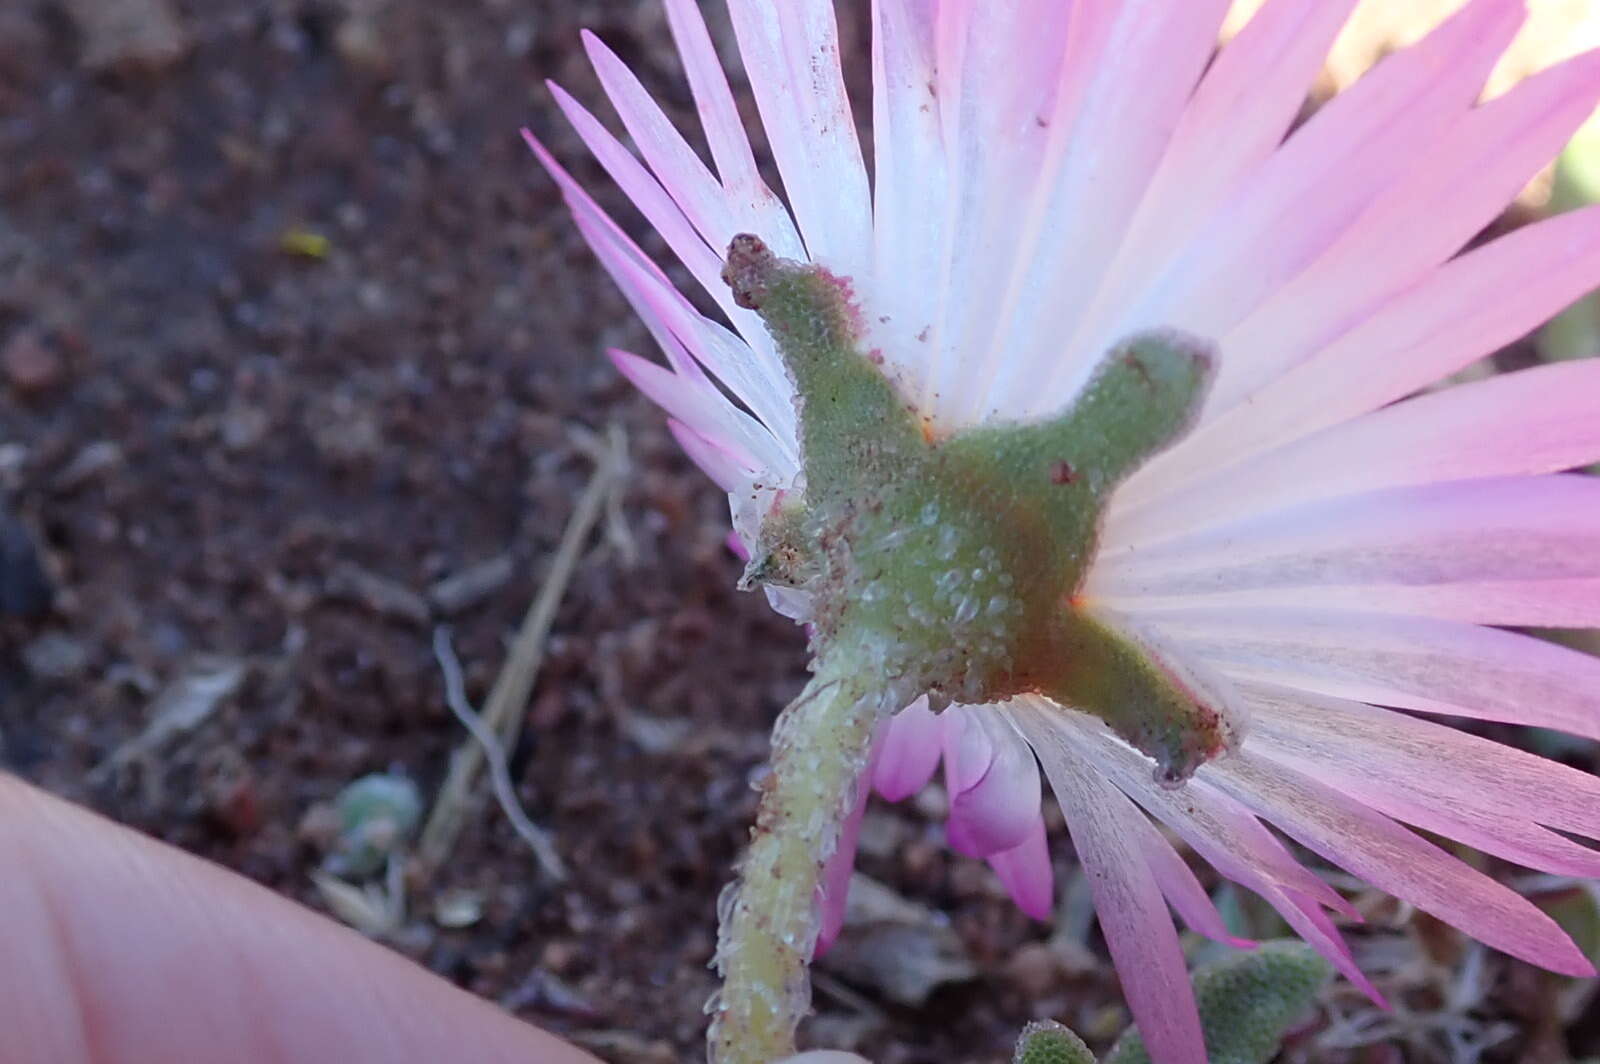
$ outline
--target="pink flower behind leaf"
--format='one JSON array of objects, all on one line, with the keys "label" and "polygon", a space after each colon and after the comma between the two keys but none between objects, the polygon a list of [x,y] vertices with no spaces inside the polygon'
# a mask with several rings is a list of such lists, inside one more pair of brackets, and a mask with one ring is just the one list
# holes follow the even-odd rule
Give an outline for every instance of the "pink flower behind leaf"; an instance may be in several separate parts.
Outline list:
[{"label": "pink flower behind leaf", "polygon": [[[920,699],[885,727],[868,778],[890,800],[906,798],[944,766],[953,846],[988,861],[1025,910],[1043,918],[1051,896],[1037,766],[1060,801],[1131,1007],[1155,1060],[1201,1064],[1205,1054],[1169,907],[1198,933],[1228,939],[1222,920],[1156,823],[1162,823],[1226,877],[1266,898],[1298,932],[1376,999],[1329,917],[1355,914],[1266,827],[1502,951],[1562,973],[1592,976],[1591,963],[1538,908],[1413,832],[1419,827],[1537,870],[1600,877],[1600,853],[1572,838],[1600,839],[1600,779],[1428,719],[1437,715],[1546,727],[1600,739],[1600,661],[1490,625],[1600,626],[1600,481],[1560,473],[1600,457],[1600,360],[1540,368],[1415,395],[1517,338],[1600,284],[1600,208],[1557,217],[1463,252],[1600,101],[1600,56],[1580,55],[1480,105],[1482,83],[1524,17],[1517,0],[1476,0],[1418,44],[1394,54],[1291,133],[1311,82],[1354,0],[1273,0],[1212,59],[1227,0],[874,0],[871,183],[845,91],[831,0],[729,0],[739,49],[786,198],[767,188],[695,0],[665,0],[709,151],[710,164],[675,130],[627,67],[591,35],[584,42],[634,151],[559,88],[556,97],[584,142],[722,314],[706,319],[536,141],[529,142],[561,187],[581,230],[664,351],[666,365],[617,352],[617,366],[668,413],[683,447],[730,496],[736,535],[751,545],[779,492],[801,490],[794,389],[765,329],[719,279],[722,252],[737,233],[757,233],[778,255],[817,263],[853,284],[864,340],[935,437],[980,424],[1041,418],[1066,408],[1106,350],[1135,331],[1169,326],[1216,342],[1220,374],[1196,429],[1133,475],[1113,497],[1082,597],[1226,689],[1244,741],[1174,791],[1152,781],[1151,762],[1095,718],[1033,697],[931,713]],[[826,874],[824,936],[837,932],[852,853],[844,846]],[[776,608],[804,620],[804,592],[769,587]]]}]

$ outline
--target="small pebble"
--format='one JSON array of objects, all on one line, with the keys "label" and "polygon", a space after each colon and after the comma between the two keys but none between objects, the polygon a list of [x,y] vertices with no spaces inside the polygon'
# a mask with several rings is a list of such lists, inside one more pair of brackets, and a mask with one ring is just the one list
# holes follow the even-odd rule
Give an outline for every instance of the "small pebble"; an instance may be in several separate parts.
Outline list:
[{"label": "small pebble", "polygon": [[54,487],[61,491],[71,491],[79,488],[121,465],[125,459],[122,450],[115,442],[102,440],[91,443],[82,448],[67,465],[54,477]]},{"label": "small pebble", "polygon": [[70,679],[82,674],[88,666],[90,655],[86,646],[79,640],[67,634],[58,632],[48,632],[39,636],[26,645],[22,652],[23,660],[30,674],[40,679],[61,680]]},{"label": "small pebble", "polygon": [[1040,942],[1031,942],[1023,945],[1009,958],[1005,969],[1007,977],[1023,994],[1031,999],[1043,997],[1055,988],[1060,972],[1060,966],[1054,953],[1047,944]]},{"label": "small pebble", "polygon": [[428,597],[440,612],[448,616],[457,614],[476,605],[493,594],[510,581],[515,571],[513,559],[508,555],[501,555],[479,563],[437,581],[429,588]]},{"label": "small pebble", "polygon": [[404,584],[349,562],[339,562],[329,574],[324,585],[324,593],[330,598],[359,602],[375,614],[421,626],[428,621],[430,613],[427,601]]},{"label": "small pebble", "polygon": [[8,386],[20,396],[35,397],[51,390],[62,380],[64,368],[60,356],[35,332],[23,331],[14,335],[0,351],[0,366]]},{"label": "small pebble", "polygon": [[62,0],[68,15],[79,31],[83,46],[80,64],[91,71],[127,74],[141,71],[159,72],[172,66],[184,57],[192,47],[192,41],[173,6],[166,0]]}]

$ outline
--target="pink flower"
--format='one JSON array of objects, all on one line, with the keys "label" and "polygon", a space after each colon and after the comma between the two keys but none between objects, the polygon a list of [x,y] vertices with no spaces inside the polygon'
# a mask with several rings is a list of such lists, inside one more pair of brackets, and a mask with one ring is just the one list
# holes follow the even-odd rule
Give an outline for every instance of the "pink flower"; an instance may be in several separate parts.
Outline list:
[{"label": "pink flower", "polygon": [[[1328,914],[1355,915],[1341,896],[1297,862],[1268,824],[1322,857],[1505,952],[1562,973],[1593,975],[1589,961],[1537,907],[1402,826],[1440,834],[1536,870],[1600,877],[1600,853],[1567,837],[1600,838],[1600,779],[1431,720],[1439,715],[1544,727],[1600,739],[1600,661],[1495,626],[1600,626],[1600,480],[1559,473],[1600,457],[1600,360],[1548,366],[1415,395],[1530,330],[1600,283],[1600,208],[1557,217],[1463,252],[1593,110],[1600,95],[1600,57],[1586,54],[1476,105],[1486,75],[1523,20],[1517,0],[1477,0],[1423,41],[1393,56],[1291,133],[1311,82],[1354,0],[1274,0],[1212,60],[1227,0],[877,0],[873,5],[873,182],[862,162],[829,0],[729,0],[738,44],[787,200],[767,188],[695,0],[665,0],[715,170],[672,127],[631,72],[592,35],[584,42],[638,157],[559,87],[556,97],[585,142],[733,326],[704,318],[536,141],[583,233],[664,349],[668,365],[613,351],[619,369],[667,411],[684,450],[729,493],[744,542],[799,471],[793,388],[758,318],[736,307],[717,273],[731,236],[755,232],[781,255],[818,262],[853,283],[871,348],[935,433],[1061,411],[1110,345],[1139,329],[1168,325],[1217,342],[1220,374],[1197,429],[1117,491],[1083,596],[1165,657],[1213,680],[1246,725],[1242,745],[1173,790],[1155,783],[1150,762],[1095,719],[1029,698],[932,714],[919,700],[886,726],[870,771],[877,792],[899,801],[944,768],[953,847],[988,860],[1027,912],[1048,915],[1052,885],[1039,806],[1042,764],[1094,887],[1102,928],[1147,1044],[1164,1064],[1205,1059],[1169,905],[1196,932],[1229,940],[1221,919],[1158,821],[1228,878],[1257,893],[1375,1000]],[[850,830],[828,874],[825,938],[836,932],[853,849]],[[804,619],[805,596],[784,591],[774,605]]]}]

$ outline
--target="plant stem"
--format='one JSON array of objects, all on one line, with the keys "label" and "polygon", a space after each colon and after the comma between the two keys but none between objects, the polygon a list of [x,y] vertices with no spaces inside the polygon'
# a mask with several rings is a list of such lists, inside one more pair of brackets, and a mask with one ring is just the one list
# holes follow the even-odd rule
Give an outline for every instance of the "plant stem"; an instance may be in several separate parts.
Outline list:
[{"label": "plant stem", "polygon": [[740,882],[730,885],[721,903],[717,963],[725,985],[708,1009],[714,1014],[708,1038],[711,1064],[770,1064],[794,1053],[794,1030],[810,1007],[808,967],[819,928],[819,892],[823,865],[836,847],[842,824],[867,761],[883,698],[869,692],[870,674],[863,670],[819,666],[804,690],[781,714],[775,727],[770,775],[765,779],[752,841],[740,868]]}]

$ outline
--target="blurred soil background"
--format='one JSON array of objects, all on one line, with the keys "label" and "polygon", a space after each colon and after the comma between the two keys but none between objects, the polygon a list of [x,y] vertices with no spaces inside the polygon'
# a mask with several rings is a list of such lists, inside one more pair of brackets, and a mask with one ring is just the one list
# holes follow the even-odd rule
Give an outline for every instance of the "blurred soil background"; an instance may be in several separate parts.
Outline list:
[{"label": "blurred soil background", "polygon": [[[600,96],[577,43],[580,26],[598,31],[690,129],[693,110],[656,0],[3,0],[0,35],[0,766],[341,917],[439,973],[620,1063],[699,1060],[717,898],[747,833],[770,721],[804,676],[800,633],[733,585],[739,566],[725,549],[726,501],[678,452],[658,415],[599,356],[607,345],[649,352],[649,340],[586,251],[516,131],[529,124],[627,225],[636,221],[562,123],[541,81],[553,77],[598,108]],[[891,1063],[1005,1060],[1023,1022],[1050,1015],[1103,1047],[1126,1020],[1062,832],[1056,846],[1063,910],[1054,928],[1017,914],[986,868],[944,852],[938,787],[901,807],[873,806],[865,825],[853,928],[820,971],[810,1039]],[[1384,1016],[1337,988],[1285,1050],[1292,1060],[1559,1061],[1600,1051],[1591,989],[1533,972],[1369,894],[1356,949],[1401,1008]],[[564,883],[548,877],[481,786],[456,845],[430,868],[405,844],[410,786],[425,814],[466,734],[447,706],[435,630],[446,625],[472,701],[484,702],[610,433],[626,436],[626,468],[612,480],[557,612],[511,765],[519,798],[571,870]],[[373,772],[390,776],[393,837],[363,836],[357,861],[337,796]],[[1456,3],[1367,4],[1377,18],[1341,47],[1370,57]],[[1589,2],[1547,4],[1541,32],[1564,54],[1594,24]],[[1582,933],[1600,933],[1592,897],[1573,884],[1527,882]],[[865,4],[844,4],[845,49],[865,57]],[[1249,901],[1223,896],[1243,930],[1278,933]],[[1550,751],[1588,766],[1585,744]]]}]

